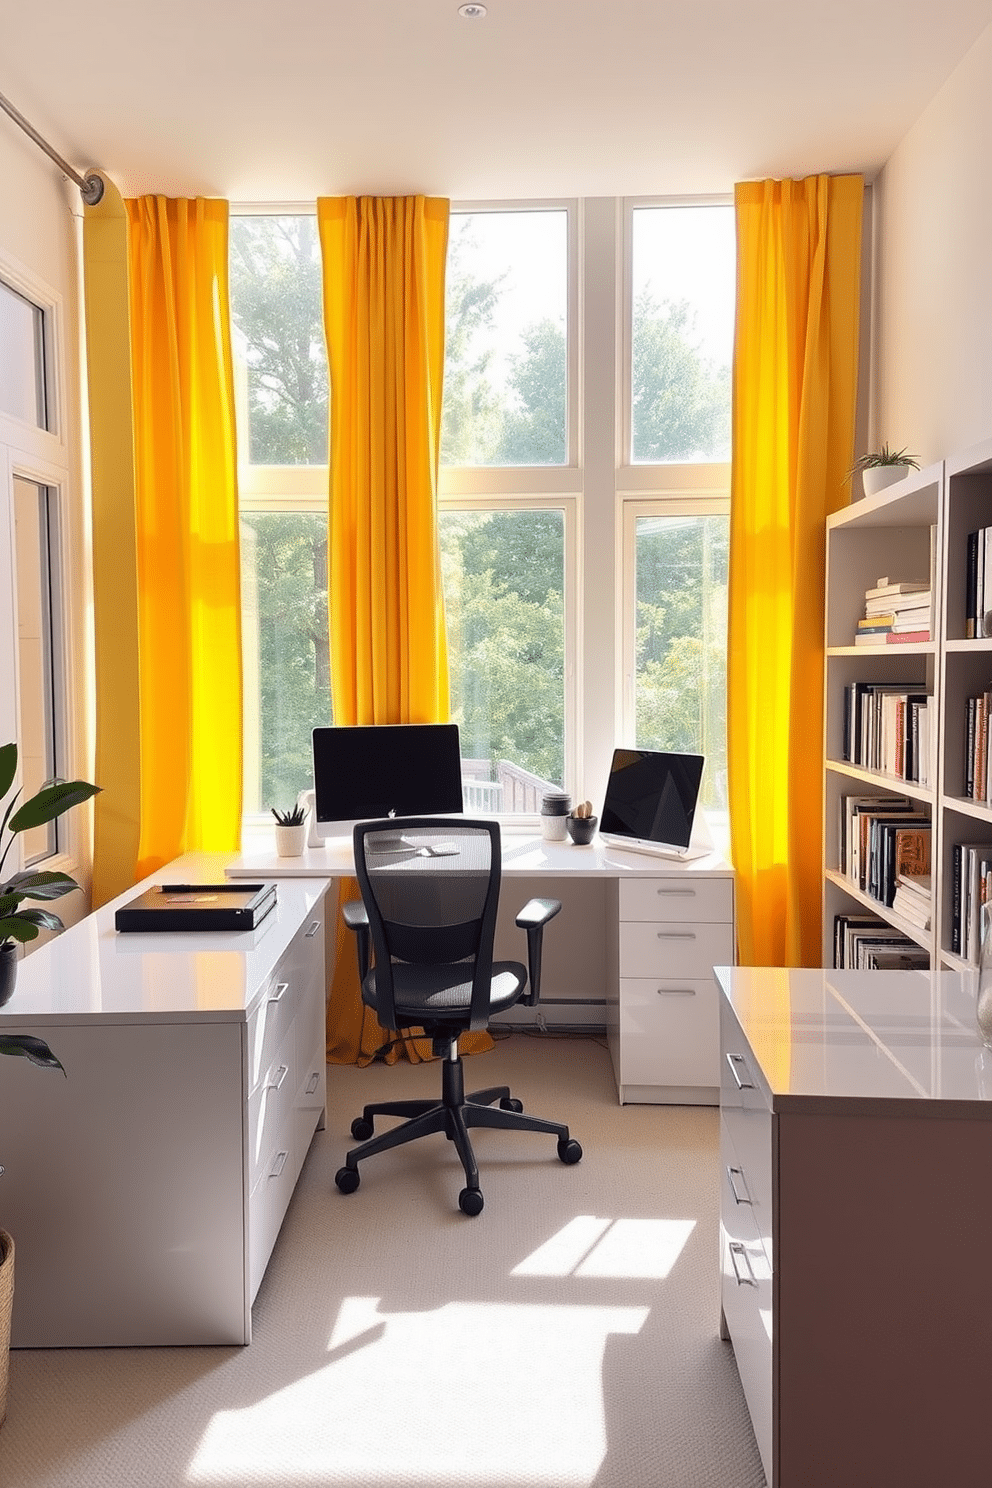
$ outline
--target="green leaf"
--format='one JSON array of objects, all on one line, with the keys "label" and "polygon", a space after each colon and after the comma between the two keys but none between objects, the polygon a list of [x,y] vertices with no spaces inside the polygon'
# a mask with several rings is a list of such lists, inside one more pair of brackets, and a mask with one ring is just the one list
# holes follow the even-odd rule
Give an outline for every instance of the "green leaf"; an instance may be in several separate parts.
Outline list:
[{"label": "green leaf", "polygon": [[22,804],[9,820],[10,831],[20,832],[46,823],[58,817],[73,806],[91,798],[100,788],[84,781],[56,781],[46,785],[34,796]]},{"label": "green leaf", "polygon": [[60,918],[50,911],[39,909],[25,909],[17,912],[17,920],[58,932],[65,928]]},{"label": "green leaf", "polygon": [[0,895],[0,920],[15,912],[23,896],[5,892]]},{"label": "green leaf", "polygon": [[80,888],[75,880],[65,873],[44,871],[37,872],[25,871],[14,875],[8,882],[0,887],[0,893],[14,893],[20,898],[29,898],[43,900],[55,899]]},{"label": "green leaf", "polygon": [[13,782],[16,773],[17,757],[17,746],[13,742],[0,747],[0,800],[6,795]]},{"label": "green leaf", "polygon": [[65,1074],[64,1067],[45,1042],[37,1037],[26,1035],[8,1035],[0,1034],[0,1054],[23,1057],[28,1059],[31,1063],[42,1067],[59,1069]]},{"label": "green leaf", "polygon": [[6,940],[13,940],[25,943],[36,938],[39,934],[37,927],[30,923],[23,914],[19,913],[16,917],[8,916],[0,920],[0,946]]}]

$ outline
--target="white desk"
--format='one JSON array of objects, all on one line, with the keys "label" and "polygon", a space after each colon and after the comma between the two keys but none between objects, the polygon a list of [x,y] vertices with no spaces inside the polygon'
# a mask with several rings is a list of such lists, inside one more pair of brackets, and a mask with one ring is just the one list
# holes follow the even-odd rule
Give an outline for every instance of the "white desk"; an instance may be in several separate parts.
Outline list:
[{"label": "white desk", "polygon": [[[0,1220],[16,1240],[15,1346],[52,1346],[249,1343],[250,1310],[309,1144],[325,1110],[325,986],[322,925],[327,879],[281,880],[277,905],[254,932],[117,934],[113,911],[145,887],[137,886],[21,961],[14,997],[0,1012],[0,1029],[44,1037],[65,1066],[66,1076],[8,1057],[0,1074]],[[215,881],[217,860],[190,857],[147,880]]]},{"label": "white desk", "polygon": [[[522,933],[513,926],[513,915],[528,897],[548,894],[561,900],[564,908],[545,936],[540,1015],[549,1022],[605,1022],[621,1102],[719,1103],[719,1018],[712,966],[735,961],[733,871],[718,854],[685,861],[609,848],[597,837],[590,846],[546,842],[537,834],[502,830],[502,871],[513,887],[504,889],[497,932],[497,955],[521,959]],[[351,837],[337,837],[297,858],[280,858],[274,852],[274,833],[267,832],[226,865],[229,876],[345,878],[354,872]]]},{"label": "white desk", "polygon": [[987,1487],[990,1480],[987,1421],[992,1340],[985,1300],[992,1268],[992,1059],[976,1032],[974,981],[957,973],[726,969],[719,972],[723,1053],[721,1101],[721,1280],[724,1332],[731,1340],[770,1488]]}]

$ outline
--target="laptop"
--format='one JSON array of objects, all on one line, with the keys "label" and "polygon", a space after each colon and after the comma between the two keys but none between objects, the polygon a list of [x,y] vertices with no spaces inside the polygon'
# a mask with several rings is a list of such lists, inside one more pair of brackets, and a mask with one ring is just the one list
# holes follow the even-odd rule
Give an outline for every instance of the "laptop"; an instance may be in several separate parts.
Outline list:
[{"label": "laptop", "polygon": [[697,810],[704,760],[703,755],[620,748],[614,751],[600,823],[600,838],[612,847],[683,860],[704,856],[713,850],[702,812]]}]

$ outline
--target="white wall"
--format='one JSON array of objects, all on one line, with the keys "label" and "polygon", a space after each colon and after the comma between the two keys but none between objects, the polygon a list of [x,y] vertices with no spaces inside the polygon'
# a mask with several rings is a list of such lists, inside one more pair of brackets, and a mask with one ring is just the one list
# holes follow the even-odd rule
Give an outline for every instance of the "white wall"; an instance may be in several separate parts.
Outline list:
[{"label": "white wall", "polygon": [[[0,744],[18,737],[13,685],[15,646],[11,564],[9,479],[15,469],[59,487],[64,501],[65,570],[63,574],[68,627],[69,717],[71,734],[66,769],[76,776],[92,778],[89,616],[91,608],[89,518],[82,441],[79,225],[83,209],[78,190],[6,116],[0,113],[0,179],[4,187],[0,211],[0,274],[51,301],[57,329],[55,405],[57,429],[51,434],[0,417],[0,523],[4,533],[5,558],[0,573]],[[76,808],[65,820],[69,838],[68,860],[57,864],[88,886],[90,870],[89,808]],[[67,922],[79,918],[88,906],[83,895],[73,894],[54,907]]]},{"label": "white wall", "polygon": [[992,31],[989,27],[891,156],[876,183],[876,283],[870,442],[906,446],[925,463],[951,455],[992,436],[992,152]]}]

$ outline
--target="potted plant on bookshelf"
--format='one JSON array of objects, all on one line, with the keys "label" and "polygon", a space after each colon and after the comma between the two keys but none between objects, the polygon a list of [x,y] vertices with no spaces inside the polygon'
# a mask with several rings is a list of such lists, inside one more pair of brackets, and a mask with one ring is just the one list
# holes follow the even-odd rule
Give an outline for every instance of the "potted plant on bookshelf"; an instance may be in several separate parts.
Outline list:
[{"label": "potted plant on bookshelf", "polygon": [[857,473],[861,473],[864,496],[871,496],[904,478],[910,469],[919,469],[918,460],[904,449],[892,450],[884,443],[880,450],[860,456],[849,471],[849,480]]},{"label": "potted plant on bookshelf", "polygon": [[277,854],[282,857],[301,855],[305,845],[306,827],[305,823],[306,815],[305,807],[298,802],[294,807],[281,811],[275,808],[271,808],[276,824],[275,832]]}]

